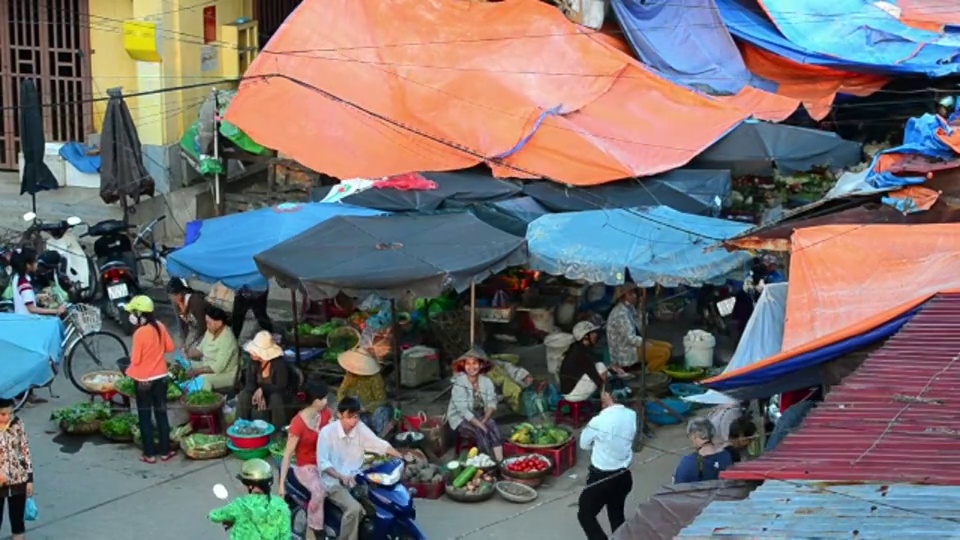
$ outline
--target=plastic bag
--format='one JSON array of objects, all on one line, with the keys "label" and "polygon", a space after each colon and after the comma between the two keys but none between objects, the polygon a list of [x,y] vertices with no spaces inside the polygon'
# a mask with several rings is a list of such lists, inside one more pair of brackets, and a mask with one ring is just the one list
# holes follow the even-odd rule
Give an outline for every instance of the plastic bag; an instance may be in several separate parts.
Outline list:
[{"label": "plastic bag", "polygon": [[39,511],[34,499],[31,497],[26,500],[24,519],[27,521],[36,521],[39,515]]},{"label": "plastic bag", "polygon": [[203,390],[204,385],[203,376],[201,375],[180,384],[180,388],[184,394],[188,394],[197,392]]}]

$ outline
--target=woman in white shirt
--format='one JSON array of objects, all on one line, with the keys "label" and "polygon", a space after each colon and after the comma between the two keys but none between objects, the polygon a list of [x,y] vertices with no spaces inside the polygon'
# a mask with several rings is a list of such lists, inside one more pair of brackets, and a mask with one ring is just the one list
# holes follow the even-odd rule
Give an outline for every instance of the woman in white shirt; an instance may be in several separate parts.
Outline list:
[{"label": "woman in white shirt", "polygon": [[37,297],[30,276],[37,268],[37,255],[35,250],[26,247],[17,250],[12,257],[11,264],[13,271],[12,277],[14,310],[15,314],[54,315],[62,315],[66,309],[64,305],[56,309],[43,308],[37,305]]}]

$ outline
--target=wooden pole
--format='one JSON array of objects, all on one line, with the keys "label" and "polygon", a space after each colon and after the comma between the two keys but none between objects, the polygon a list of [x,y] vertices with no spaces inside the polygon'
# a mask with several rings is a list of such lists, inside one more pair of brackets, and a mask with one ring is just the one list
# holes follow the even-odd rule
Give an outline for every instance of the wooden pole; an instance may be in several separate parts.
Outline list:
[{"label": "wooden pole", "polygon": [[468,349],[476,345],[476,297],[475,282],[471,280],[470,293],[470,346]]},{"label": "wooden pole", "polygon": [[218,168],[214,176],[214,188],[215,210],[217,216],[221,216],[223,212],[221,188],[221,182],[219,170],[220,161],[219,146],[219,120],[218,99],[217,88],[212,88],[212,96],[214,105],[213,114],[213,152],[214,160],[217,161]]},{"label": "wooden pole", "polygon": [[635,403],[635,408],[637,415],[637,429],[634,442],[634,451],[639,452],[642,448],[645,440],[646,422],[646,415],[647,387],[646,383],[647,365],[647,319],[646,315],[647,309],[647,292],[644,287],[641,291],[640,307],[639,311],[641,332],[643,341],[641,345],[639,354],[641,366],[639,396]]},{"label": "wooden pole", "polygon": [[394,361],[395,376],[395,380],[397,388],[397,398],[399,401],[401,389],[401,359],[402,357],[399,344],[399,329],[396,305],[395,299],[391,299],[390,303],[391,311],[391,323],[392,345]]},{"label": "wooden pole", "polygon": [[295,356],[296,363],[299,365],[301,361],[300,341],[298,328],[299,326],[299,319],[298,310],[296,289],[291,289],[291,294],[292,308],[294,344]]}]

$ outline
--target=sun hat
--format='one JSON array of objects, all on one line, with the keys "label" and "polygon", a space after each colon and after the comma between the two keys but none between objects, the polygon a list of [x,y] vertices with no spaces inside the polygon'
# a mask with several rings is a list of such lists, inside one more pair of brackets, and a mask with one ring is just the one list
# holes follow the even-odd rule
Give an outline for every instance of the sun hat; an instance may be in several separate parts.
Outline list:
[{"label": "sun hat", "polygon": [[600,330],[600,327],[589,321],[579,321],[573,328],[572,333],[574,338],[579,341],[592,332]]},{"label": "sun hat", "polygon": [[467,359],[472,358],[476,359],[480,361],[480,372],[483,373],[492,369],[493,365],[492,361],[481,347],[477,346],[474,346],[463,354],[452,363],[452,371],[456,373],[464,370],[464,365]]},{"label": "sun hat", "polygon": [[247,342],[244,346],[244,350],[252,355],[255,355],[265,360],[272,360],[277,358],[283,356],[283,349],[275,342],[271,333],[267,331],[260,331],[255,335],[253,339]]},{"label": "sun hat", "polygon": [[355,350],[349,350],[339,354],[337,359],[339,366],[349,373],[360,376],[371,376],[380,373],[380,366],[376,359],[365,350]]}]

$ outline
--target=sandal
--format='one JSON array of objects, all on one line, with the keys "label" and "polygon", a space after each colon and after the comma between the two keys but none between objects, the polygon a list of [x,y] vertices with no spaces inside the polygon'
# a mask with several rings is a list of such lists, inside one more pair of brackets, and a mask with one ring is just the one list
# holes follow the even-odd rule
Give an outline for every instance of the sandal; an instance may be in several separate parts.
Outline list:
[{"label": "sandal", "polygon": [[160,461],[165,462],[167,462],[176,457],[177,453],[178,452],[172,451],[165,455],[160,458]]},{"label": "sandal", "polygon": [[148,464],[156,464],[157,461],[155,457],[142,456],[139,458],[141,462]]}]

